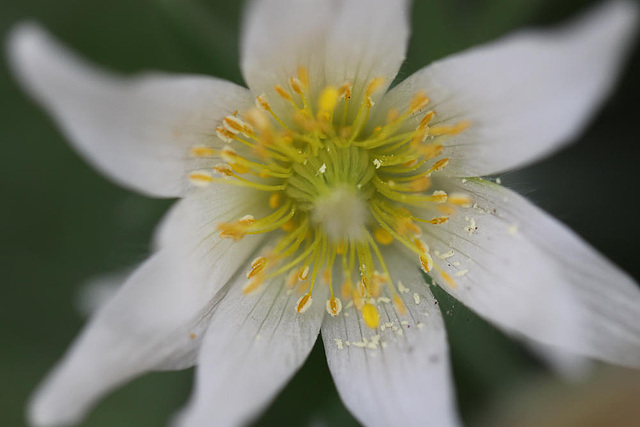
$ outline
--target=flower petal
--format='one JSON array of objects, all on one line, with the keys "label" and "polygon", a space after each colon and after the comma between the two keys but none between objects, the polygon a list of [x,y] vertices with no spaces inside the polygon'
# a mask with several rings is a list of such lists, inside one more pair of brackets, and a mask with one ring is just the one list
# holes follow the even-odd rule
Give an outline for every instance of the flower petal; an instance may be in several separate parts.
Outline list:
[{"label": "flower petal", "polygon": [[9,45],[11,63],[15,75],[30,94],[50,113],[79,152],[98,169],[119,184],[151,196],[174,197],[184,194],[187,183],[187,175],[191,170],[189,148],[195,145],[222,145],[215,135],[215,124],[226,115],[253,102],[248,91],[231,83],[207,77],[191,76],[146,75],[127,79],[108,74],[83,62],[55,41],[41,28],[33,24],[22,24],[11,33]]},{"label": "flower petal", "polygon": [[314,293],[314,301],[308,310],[300,315],[295,310],[296,302],[302,294],[284,287],[284,278],[280,276],[266,281],[262,286],[263,293],[244,295],[242,289],[248,279],[239,275],[229,286],[228,293],[216,308],[207,331],[199,359],[195,391],[187,408],[179,415],[177,424],[181,426],[230,426],[243,425],[249,421],[274,398],[276,394],[303,363],[310,352],[317,337],[324,313],[324,299],[325,289],[318,287]]},{"label": "flower petal", "polygon": [[379,89],[381,94],[391,84],[405,58],[410,31],[409,24],[409,14],[410,2],[406,0],[393,1],[383,0],[346,0],[332,28],[327,45],[326,68],[327,83],[338,86],[350,80],[354,86],[354,94],[361,92],[371,79],[381,77],[385,79],[385,85]]},{"label": "flower petal", "polygon": [[632,367],[640,367],[640,288],[630,277],[598,253],[571,231],[517,194],[495,184],[478,179],[456,180],[449,191],[463,191],[471,195],[475,203],[474,207],[461,211],[448,222],[430,230],[434,238],[430,242],[438,263],[450,276],[450,280],[436,273],[435,276],[444,289],[481,315],[508,330],[522,334],[534,340],[578,354]]},{"label": "flower petal", "polygon": [[322,335],[329,366],[340,395],[346,406],[362,424],[369,426],[420,426],[429,425],[446,427],[460,425],[456,413],[445,328],[440,311],[415,263],[396,257],[387,257],[393,278],[401,280],[408,291],[400,294],[407,309],[407,315],[401,315],[393,304],[377,300],[381,326],[376,330],[369,329],[353,306],[346,308],[336,319],[326,316],[322,328]]},{"label": "flower petal", "polygon": [[245,78],[250,88],[257,94],[265,94],[271,99],[278,99],[273,89],[274,84],[286,85],[289,78],[296,75],[299,66],[306,67],[312,78],[313,90],[327,84],[339,85],[348,81],[354,84],[354,92],[363,86],[373,77],[385,77],[387,85],[391,83],[405,57],[409,32],[408,17],[409,1],[361,0],[302,0],[294,2],[282,0],[254,0],[248,9],[243,27],[242,56],[242,66]]},{"label": "flower petal", "polygon": [[452,158],[446,173],[458,176],[482,176],[510,169],[532,162],[554,150],[576,137],[611,90],[619,73],[622,62],[633,40],[638,20],[638,6],[629,1],[612,1],[594,10],[567,26],[547,32],[526,31],[516,34],[494,43],[467,51],[437,62],[416,73],[394,89],[385,99],[385,105],[405,105],[417,91],[424,90],[429,96],[438,119],[434,124],[454,124],[468,119],[471,127],[447,141],[444,156]]},{"label": "flower petal", "polygon": [[65,357],[37,392],[30,407],[30,417],[34,425],[57,425],[77,422],[106,393],[125,382],[150,370],[163,369],[181,369],[194,365],[211,313],[211,309],[220,298],[217,293],[238,269],[248,265],[249,256],[262,240],[246,238],[239,242],[219,238],[215,231],[216,219],[238,216],[235,207],[240,208],[242,203],[234,203],[229,191],[211,191],[207,189],[193,194],[179,202],[169,215],[162,228],[159,245],[161,249],[141,266],[126,282],[113,298],[102,307],[85,328]]},{"label": "flower petal", "polygon": [[312,74],[315,79],[323,80],[324,53],[327,35],[332,22],[335,18],[336,2],[324,0],[300,0],[293,2],[285,0],[252,0],[247,8],[242,27],[241,50],[241,65],[244,77],[249,87],[256,95],[266,94],[272,102],[279,99],[273,90],[275,84],[286,85],[290,77],[295,76],[299,66],[306,67]]}]

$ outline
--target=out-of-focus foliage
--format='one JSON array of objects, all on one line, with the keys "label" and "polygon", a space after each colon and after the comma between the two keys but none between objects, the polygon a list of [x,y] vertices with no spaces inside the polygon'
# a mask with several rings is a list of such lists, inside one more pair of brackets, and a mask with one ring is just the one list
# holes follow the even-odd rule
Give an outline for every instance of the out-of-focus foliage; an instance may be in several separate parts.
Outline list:
[{"label": "out-of-focus foliage", "polygon": [[[99,176],[69,148],[48,117],[23,96],[10,77],[5,62],[0,67],[1,156],[0,261],[3,275],[0,313],[0,426],[22,426],[24,403],[30,392],[67,347],[84,322],[73,303],[81,282],[99,273],[125,268],[141,260],[147,252],[153,227],[171,202],[147,199],[119,188]],[[238,65],[238,31],[241,7],[237,2],[206,0],[112,0],[108,2],[25,0],[0,2],[0,34],[3,38],[12,24],[25,19],[39,20],[63,41],[98,64],[127,74],[147,69],[210,74],[242,83]],[[640,158],[637,134],[629,134],[638,111],[640,63],[636,54],[615,97],[580,142],[551,161],[502,177],[503,182],[520,190],[567,223],[637,278],[640,272],[636,257],[640,231],[637,221],[640,210],[632,201],[636,179],[634,159]],[[590,0],[415,0],[412,42],[401,78],[442,56],[481,43],[525,25],[551,23],[575,13]],[[502,334],[434,288],[445,312],[462,415],[473,426],[474,415],[490,402],[546,372],[542,365],[523,347]],[[138,380],[109,396],[87,419],[86,426],[161,426],[189,396],[192,370],[174,373],[154,373]],[[352,426],[357,424],[342,405],[333,386],[320,342],[304,367],[256,425],[313,425]]]}]

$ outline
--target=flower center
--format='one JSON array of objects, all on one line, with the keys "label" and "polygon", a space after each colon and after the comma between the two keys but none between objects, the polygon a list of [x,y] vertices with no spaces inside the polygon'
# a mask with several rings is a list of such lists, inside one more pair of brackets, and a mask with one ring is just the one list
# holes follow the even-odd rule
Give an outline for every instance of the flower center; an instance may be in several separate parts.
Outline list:
[{"label": "flower center", "polygon": [[264,95],[257,96],[255,108],[225,117],[216,131],[219,138],[229,144],[223,147],[194,146],[190,151],[194,157],[220,159],[224,162],[189,174],[190,181],[199,187],[214,182],[249,187],[268,194],[268,214],[260,218],[246,215],[232,222],[217,224],[221,237],[239,240],[249,234],[278,233],[277,242],[251,263],[244,292],[248,294],[258,290],[270,278],[285,275],[285,285],[301,294],[295,308],[301,314],[312,304],[313,288],[319,284],[330,287],[330,298],[326,302],[327,312],[334,317],[340,314],[343,302],[337,295],[355,305],[370,328],[377,328],[379,324],[377,300],[393,301],[400,313],[407,312],[398,293],[403,287],[394,281],[385,262],[386,246],[394,245],[414,253],[426,273],[434,269],[454,287],[455,282],[435,263],[421,237],[428,227],[445,223],[458,207],[470,205],[469,196],[432,190],[431,175],[445,168],[450,160],[442,157],[443,140],[466,129],[469,123],[433,124],[436,112],[426,109],[430,101],[424,93],[417,93],[407,105],[391,108],[372,119],[373,97],[385,83],[383,79],[375,78],[357,93],[353,93],[353,85],[348,81],[338,88],[330,86],[315,92],[310,89],[308,72],[300,67],[297,75],[288,79],[289,90],[277,84],[273,89],[284,105],[275,110]]}]

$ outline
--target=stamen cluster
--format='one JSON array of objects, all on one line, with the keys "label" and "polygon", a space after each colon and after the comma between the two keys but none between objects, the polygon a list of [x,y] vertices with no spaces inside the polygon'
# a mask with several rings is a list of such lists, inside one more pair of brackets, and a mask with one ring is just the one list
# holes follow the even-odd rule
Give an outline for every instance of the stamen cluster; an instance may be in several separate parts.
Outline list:
[{"label": "stamen cluster", "polygon": [[251,234],[280,233],[276,244],[251,262],[244,291],[248,294],[258,290],[270,278],[285,275],[285,286],[301,294],[294,309],[301,314],[311,306],[314,287],[319,283],[328,286],[331,296],[326,302],[326,311],[334,317],[342,311],[342,298],[359,310],[366,324],[373,329],[379,326],[379,315],[375,300],[386,294],[401,314],[407,311],[398,292],[402,285],[394,283],[384,258],[385,246],[399,244],[414,254],[425,272],[435,270],[453,285],[453,281],[434,261],[422,237],[427,228],[445,223],[458,207],[470,205],[469,196],[433,190],[431,176],[448,165],[449,158],[441,158],[444,139],[465,130],[469,124],[465,121],[452,125],[434,124],[436,113],[428,109],[429,99],[424,92],[417,93],[408,104],[386,111],[386,118],[380,123],[373,123],[374,96],[386,84],[383,78],[374,78],[355,96],[351,81],[338,87],[328,86],[314,93],[310,88],[308,71],[300,67],[297,74],[289,79],[288,88],[276,84],[274,91],[287,105],[276,112],[265,95],[257,96],[254,108],[225,117],[216,129],[217,136],[227,144],[221,148],[198,146],[191,149],[191,156],[222,160],[211,169],[192,172],[189,178],[194,185],[204,186],[214,182],[247,187],[266,193],[265,202],[269,213],[259,219],[249,215],[217,226],[221,237],[238,241]]}]

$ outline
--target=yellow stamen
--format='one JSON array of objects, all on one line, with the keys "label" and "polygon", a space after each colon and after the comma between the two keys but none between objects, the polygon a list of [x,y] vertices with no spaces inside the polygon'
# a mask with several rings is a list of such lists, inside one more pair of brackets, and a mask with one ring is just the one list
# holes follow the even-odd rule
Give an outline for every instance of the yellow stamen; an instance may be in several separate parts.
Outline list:
[{"label": "yellow stamen", "polygon": [[208,157],[212,157],[216,155],[216,151],[212,148],[203,146],[195,146],[190,149],[190,155],[194,157],[203,158]]},{"label": "yellow stamen", "polygon": [[431,136],[454,135],[458,134],[467,129],[470,125],[470,121],[463,121],[454,125],[443,125],[433,126],[429,128],[429,135]]},{"label": "yellow stamen", "polygon": [[310,307],[312,302],[312,298],[310,293],[307,293],[304,295],[299,299],[298,300],[296,304],[296,311],[300,314],[304,313]]},{"label": "yellow stamen", "polygon": [[365,94],[366,97],[369,97],[376,92],[384,85],[385,81],[385,79],[381,77],[377,77],[377,78],[372,79],[367,86]]},{"label": "yellow stamen", "polygon": [[375,226],[373,235],[376,241],[381,244],[384,245],[388,245],[392,243],[393,241],[393,236],[388,232],[384,229],[380,227],[376,227]]},{"label": "yellow stamen", "polygon": [[365,323],[369,328],[374,329],[378,328],[380,320],[379,313],[377,309],[374,305],[370,303],[366,303],[362,308],[362,313],[363,319]]},{"label": "yellow stamen", "polygon": [[331,297],[326,303],[326,311],[333,317],[334,317],[338,316],[342,309],[342,305],[341,300],[335,297]]},{"label": "yellow stamen", "polygon": [[426,107],[430,101],[424,92],[419,92],[411,99],[409,106],[409,112],[412,114]]},{"label": "yellow stamen", "polygon": [[209,185],[213,180],[213,179],[210,173],[206,171],[197,171],[189,174],[188,178],[193,185],[199,187],[205,187]]}]

